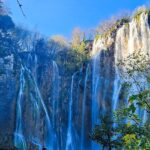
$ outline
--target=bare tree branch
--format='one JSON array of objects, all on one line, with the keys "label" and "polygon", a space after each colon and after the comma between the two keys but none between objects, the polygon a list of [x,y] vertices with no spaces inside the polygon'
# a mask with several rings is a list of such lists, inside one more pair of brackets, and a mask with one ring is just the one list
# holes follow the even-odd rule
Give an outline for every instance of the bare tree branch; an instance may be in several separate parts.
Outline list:
[{"label": "bare tree branch", "polygon": [[17,0],[17,3],[21,11],[23,16],[26,17],[26,16],[23,10],[22,6],[24,6],[19,2],[21,1]]}]

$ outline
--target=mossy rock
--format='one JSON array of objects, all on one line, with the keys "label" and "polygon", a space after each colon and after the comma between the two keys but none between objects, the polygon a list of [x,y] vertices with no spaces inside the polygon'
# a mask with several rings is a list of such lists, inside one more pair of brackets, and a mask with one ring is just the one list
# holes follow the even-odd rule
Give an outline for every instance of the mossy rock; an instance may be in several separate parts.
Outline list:
[{"label": "mossy rock", "polygon": [[133,19],[137,21],[135,22],[139,23],[137,24],[140,25],[140,18],[141,14],[146,14],[150,15],[150,9],[147,9],[143,7],[142,7],[138,9],[133,16]]}]

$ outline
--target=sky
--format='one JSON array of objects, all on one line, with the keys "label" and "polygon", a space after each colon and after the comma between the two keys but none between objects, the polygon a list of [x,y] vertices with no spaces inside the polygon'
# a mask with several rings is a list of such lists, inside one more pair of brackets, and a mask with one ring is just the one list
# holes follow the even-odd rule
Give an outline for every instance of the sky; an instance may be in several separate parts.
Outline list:
[{"label": "sky", "polygon": [[127,10],[132,11],[136,8],[140,6],[149,2],[148,0],[20,0],[21,4],[23,5],[23,9],[26,15],[26,19],[25,16],[24,18],[17,4],[16,0],[5,0],[7,6],[10,10],[12,14],[11,15],[14,21],[17,25],[22,25],[22,26],[34,31],[37,31],[44,35],[49,36],[60,34],[70,38],[73,28],[78,27],[82,29],[94,28],[95,27],[102,21],[107,19],[114,15]]}]

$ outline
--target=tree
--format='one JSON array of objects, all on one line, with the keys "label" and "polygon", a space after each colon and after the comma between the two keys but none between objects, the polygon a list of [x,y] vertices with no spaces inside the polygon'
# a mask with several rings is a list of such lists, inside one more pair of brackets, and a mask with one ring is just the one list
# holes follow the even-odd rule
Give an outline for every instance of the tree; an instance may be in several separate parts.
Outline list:
[{"label": "tree", "polygon": [[21,11],[23,16],[26,17],[26,16],[22,7],[23,6],[19,0],[16,0],[19,7]]},{"label": "tree", "polygon": [[4,3],[2,0],[0,0],[0,15],[7,15],[8,14],[8,10],[5,8]]},{"label": "tree", "polygon": [[121,143],[120,138],[119,140],[119,136],[116,135],[115,126],[114,128],[113,123],[114,123],[111,117],[107,115],[105,115],[100,117],[100,124],[95,126],[95,127],[91,136],[90,136],[92,140],[93,140],[102,145],[103,150],[106,148],[106,149],[111,150],[113,148],[115,148],[120,147]]},{"label": "tree", "polygon": [[[4,1],[2,0],[0,0],[0,15],[7,15],[9,13],[11,12],[7,12],[9,11],[4,7]],[[25,17],[25,14],[22,7],[23,6],[19,0],[16,0],[17,3],[24,17]]]},{"label": "tree", "polygon": [[60,35],[54,35],[56,36],[52,36],[48,41],[48,49],[51,51],[48,51],[52,54],[50,55],[57,56],[55,55],[62,51],[64,51],[64,52],[68,50],[70,47],[70,46],[66,38]]},{"label": "tree", "polygon": [[[120,71],[122,79],[124,82],[125,88],[128,94],[130,93],[128,100],[128,105],[123,107],[119,109],[115,112],[113,121],[115,121],[115,126],[111,125],[113,124],[111,120],[113,118],[106,119],[100,118],[100,125],[96,125],[96,126],[91,137],[100,144],[101,144],[104,150],[105,147],[110,149],[114,147],[120,149],[134,150],[141,149],[146,149],[144,150],[150,149],[150,125],[149,120],[143,120],[141,116],[138,112],[138,111],[142,112],[143,115],[147,114],[148,118],[150,114],[150,91],[149,87],[150,83],[150,58],[149,54],[143,53],[141,51],[137,51],[122,61],[119,62],[118,67]],[[128,95],[125,96],[128,97]]]},{"label": "tree", "polygon": [[83,40],[84,38],[84,32],[80,30],[82,29],[79,28],[75,28],[72,33],[72,47],[74,48],[78,47]]},{"label": "tree", "polygon": [[128,101],[128,106],[120,109],[116,112],[115,116],[118,122],[118,130],[121,134],[121,138],[123,142],[123,147],[126,149],[132,150],[141,149],[150,149],[150,123],[145,118],[144,121],[142,116],[138,113],[138,109],[142,113],[144,117],[149,116],[150,114],[150,91],[149,87],[150,83],[150,58],[149,54],[145,54],[140,51],[137,51],[131,55],[126,59],[119,63],[120,69],[121,67],[122,76],[128,88],[127,90],[135,92],[133,94],[129,96]]},{"label": "tree", "polygon": [[89,51],[85,50],[87,49],[87,41],[85,36],[85,32],[81,31],[79,28],[75,28],[73,31],[72,38],[71,47],[72,51],[76,56],[77,58],[76,59],[80,62],[79,65],[82,61],[83,65],[89,58]]},{"label": "tree", "polygon": [[3,12],[3,3],[4,2],[0,1],[0,16]]},{"label": "tree", "polygon": [[60,35],[55,35],[51,37],[50,40],[52,40],[60,45],[65,47],[69,47],[69,44],[67,40],[64,36]]},{"label": "tree", "polygon": [[129,16],[130,12],[128,11],[122,11],[124,12],[120,12],[120,13],[116,15],[111,17],[110,19],[106,20],[105,20],[99,24],[99,25],[96,29],[96,33],[102,35],[108,32],[113,29],[118,25],[120,25],[120,23],[124,22],[126,22],[124,23],[129,22],[130,18]]}]

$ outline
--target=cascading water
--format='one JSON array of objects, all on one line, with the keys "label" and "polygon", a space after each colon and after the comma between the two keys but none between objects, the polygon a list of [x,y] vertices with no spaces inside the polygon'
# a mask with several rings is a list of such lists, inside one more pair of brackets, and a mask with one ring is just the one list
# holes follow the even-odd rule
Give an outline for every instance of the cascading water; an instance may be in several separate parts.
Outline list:
[{"label": "cascading water", "polygon": [[37,79],[37,69],[38,59],[36,54],[35,53],[34,60],[34,74],[36,81]]},{"label": "cascading water", "polygon": [[53,108],[53,114],[52,118],[53,122],[52,120],[53,127],[55,127],[55,118],[56,120],[55,114],[58,113],[54,111],[57,111],[58,107],[58,103],[59,93],[59,72],[58,67],[55,61],[53,61],[53,75],[52,79],[53,87],[52,86],[53,90],[52,88],[52,94]]},{"label": "cascading water", "polygon": [[39,135],[37,131],[39,130],[38,125],[40,121],[40,110],[39,101],[34,97],[32,93],[31,92],[30,97],[32,105],[32,112],[34,117],[33,118],[34,122],[35,120],[35,126],[33,130],[32,129],[33,133],[31,133],[30,138],[29,140],[35,145],[39,148],[39,150],[43,149],[42,148],[42,143],[40,142]]},{"label": "cascading water", "polygon": [[[91,131],[98,122],[99,115],[107,108],[107,112],[111,113],[119,108],[122,101],[127,104],[124,99],[120,102],[119,95],[122,99],[123,82],[120,76],[120,71],[117,65],[118,61],[123,59],[134,52],[140,50],[145,53],[150,53],[150,31],[148,22],[148,15],[144,14],[140,15],[138,22],[135,18],[127,25],[125,24],[119,27],[116,32],[115,38],[110,36],[104,40],[102,38],[98,40],[93,49],[94,56],[92,62],[92,90],[90,94],[91,89],[89,83],[90,76],[89,65],[87,67],[85,77],[82,78],[82,72],[78,71],[74,73],[71,79],[71,86],[69,98],[69,102],[67,103],[60,101],[59,103],[59,71],[55,61],[52,62],[52,70],[48,70],[47,65],[51,63],[47,63],[46,58],[44,61],[45,55],[41,56],[38,54],[33,57],[33,53],[29,55],[29,58],[22,64],[27,64],[28,69],[22,66],[21,69],[19,86],[20,85],[18,96],[16,102],[16,127],[14,135],[14,143],[17,148],[21,150],[27,150],[31,143],[42,149],[43,146],[50,150],[60,149],[73,150],[78,149],[83,150],[87,148],[87,144],[92,150],[100,149],[100,146],[93,142],[85,141],[88,140],[86,133],[91,133]],[[46,75],[47,78],[47,72],[52,75],[52,83],[47,82],[47,91],[42,89],[46,84],[43,80]],[[23,111],[23,103],[25,101],[26,111],[33,112],[33,121],[29,120],[29,123],[24,121],[30,118],[25,114],[30,114]],[[148,120],[147,111],[141,112],[138,110],[140,115],[143,120],[143,124]],[[32,128],[28,131],[25,127],[26,124],[33,124],[26,127],[35,125],[35,129],[30,133],[29,132]],[[67,73],[67,80],[62,81],[63,87],[68,87],[68,81],[70,77]],[[128,97],[137,91],[134,85],[129,92]],[[115,70],[115,75],[109,75],[110,72],[106,72],[110,69]],[[68,113],[68,121],[66,126],[65,120],[66,112]],[[111,66],[106,64],[109,59]],[[46,64],[42,64],[39,60],[40,58],[42,62],[46,62]],[[38,83],[41,85],[41,92],[38,86]],[[86,118],[88,114],[92,115],[88,119]],[[62,95],[64,89],[60,89]],[[47,105],[50,98],[50,105]],[[76,77],[80,73],[80,77],[79,75],[76,81]],[[67,134],[65,131],[67,125]],[[103,52],[107,54],[103,56]],[[27,123],[23,126],[23,122]],[[64,115],[60,112],[65,112]],[[92,122],[87,123],[87,120]],[[90,104],[92,106],[85,106]],[[76,105],[78,107],[75,111]],[[81,144],[77,146],[74,144]],[[26,79],[27,75],[29,80]],[[38,79],[42,79],[37,82]],[[147,90],[150,87],[146,87]],[[105,62],[104,60],[108,58]],[[20,59],[27,58],[25,57]]]},{"label": "cascading water", "polygon": [[119,96],[121,88],[121,81],[119,80],[121,80],[119,76],[118,68],[116,66],[115,69],[115,76],[114,87],[112,100],[113,108],[112,107],[113,111],[113,112],[117,109],[118,99],[119,101]]},{"label": "cascading water", "polygon": [[23,95],[23,91],[25,86],[24,71],[25,71],[23,67],[24,66],[21,66],[20,81],[20,85],[19,94],[17,99],[17,103],[16,110],[17,108],[16,115],[16,129],[14,135],[14,145],[20,150],[26,150],[27,148],[25,138],[23,134],[23,131],[22,124],[23,126],[22,122],[23,124],[22,115],[23,115],[22,108]]},{"label": "cascading water", "polygon": [[[140,20],[140,24],[136,19],[133,19],[129,24],[129,26],[124,25],[117,31],[115,43],[115,56],[114,54],[115,62],[115,73],[114,88],[112,101],[113,105],[113,111],[114,111],[120,106],[117,106],[117,105],[119,101],[119,96],[121,88],[122,80],[120,77],[119,69],[117,65],[119,61],[122,61],[130,55],[131,55],[136,52],[140,51],[144,54],[150,53],[149,51],[150,49],[150,31],[148,23],[148,15],[143,13],[142,15],[141,13],[139,20]],[[134,94],[138,92],[136,91],[139,91],[133,82],[131,89],[130,89],[127,97],[128,97],[134,93]],[[146,117],[146,113],[144,113],[143,117],[141,116],[145,121]],[[140,116],[140,111],[138,111],[138,112]],[[140,34],[141,32],[141,36]],[[130,78],[129,80],[131,80]],[[142,80],[141,78],[140,80]]]},{"label": "cascading water", "polygon": [[73,123],[72,119],[73,115],[73,108],[72,110],[73,104],[73,92],[74,84],[74,80],[76,76],[79,72],[78,71],[74,73],[71,80],[71,84],[70,95],[69,103],[68,118],[68,128],[67,133],[66,146],[66,150],[73,150],[74,148],[72,136],[72,129]]},{"label": "cascading water", "polygon": [[115,76],[113,89],[112,104],[112,108],[113,112],[116,111],[118,103],[120,91],[121,89],[121,80],[119,72],[119,69],[117,65],[118,61],[118,51],[120,50],[121,46],[121,44],[120,46],[123,37],[120,36],[121,33],[122,35],[122,30],[119,30],[117,33],[116,37],[115,50],[114,54],[114,58],[115,64],[114,62],[115,66]]},{"label": "cascading water", "polygon": [[[92,130],[97,122],[99,111],[102,112],[102,110],[99,110],[98,106],[98,102],[102,101],[100,100],[102,99],[98,100],[98,93],[103,91],[100,88],[101,80],[101,75],[100,70],[102,69],[100,66],[100,54],[101,54],[103,50],[105,50],[109,49],[109,45],[114,44],[113,48],[114,54],[112,57],[114,57],[114,64],[115,76],[113,80],[111,81],[113,84],[113,93],[111,98],[112,104],[112,111],[113,111],[117,110],[120,106],[119,105],[120,101],[119,100],[119,96],[125,91],[122,91],[122,86],[124,81],[122,79],[120,75],[121,72],[120,72],[118,64],[119,61],[122,61],[130,55],[139,50],[145,53],[150,53],[150,30],[148,22],[148,14],[146,14],[142,13],[139,18],[139,21],[135,20],[137,19],[132,19],[127,26],[126,24],[117,29],[115,39],[113,36],[101,38],[97,41],[98,40],[95,41],[92,53],[93,57],[93,69],[92,76],[93,74],[92,81]],[[126,105],[128,105],[127,100],[128,97],[137,91],[134,86],[132,88],[126,96],[124,103]],[[143,122],[146,122],[147,118],[147,114],[144,110],[142,113]],[[99,149],[95,147],[95,143],[92,143],[92,149]]]},{"label": "cascading water", "polygon": [[[27,139],[29,141],[34,145],[40,150],[41,150],[44,144],[41,141],[40,136],[39,125],[41,121],[40,114],[41,116],[41,106],[38,94],[36,93],[32,77],[33,75],[36,82],[37,80],[37,74],[38,60],[37,55],[32,53],[28,53],[27,61],[25,67],[26,79],[27,85],[27,89],[30,89],[30,92],[28,96],[27,95],[28,102],[26,102],[31,104],[32,105],[28,109],[29,114],[32,114],[30,119],[34,122],[34,127],[35,128],[30,131],[29,131]],[[25,123],[30,125],[30,121],[28,122]],[[33,126],[30,126],[31,129]],[[32,73],[31,75],[31,71],[32,69]],[[32,64],[34,65],[31,65]]]},{"label": "cascading water", "polygon": [[55,148],[55,150],[58,144],[58,140],[57,142],[58,139],[56,133],[57,124],[57,120],[59,120],[56,118],[60,116],[58,116],[59,98],[59,72],[58,67],[55,61],[53,61],[53,71],[52,84],[53,82],[52,91],[52,106],[53,104],[52,108],[53,112],[52,111],[53,115],[52,113],[52,119],[53,133],[54,133],[53,138],[53,148]]},{"label": "cascading water", "polygon": [[33,81],[34,87],[36,91],[37,95],[39,99],[45,114],[45,119],[47,127],[47,129],[45,133],[46,135],[45,139],[45,143],[42,144],[45,145],[48,150],[53,150],[52,138],[53,132],[52,128],[51,123],[47,109],[43,100],[40,92],[36,81],[34,77],[32,75],[30,71],[30,69],[29,71],[26,67],[26,71],[29,73],[31,81]]},{"label": "cascading water", "polygon": [[[119,94],[120,94],[122,85],[120,76],[119,71],[119,67],[118,69],[117,62],[118,62],[117,59],[117,51],[119,48],[118,44],[116,41],[115,48],[115,52],[114,56],[115,62],[115,76],[113,88],[112,104],[112,108],[113,114],[117,109],[118,108]],[[116,126],[115,122],[113,125],[114,126]],[[117,42],[117,37],[116,40]]]},{"label": "cascading water", "polygon": [[[99,84],[100,80],[100,53],[98,53],[98,54],[94,56],[93,60],[93,64],[92,79],[92,129],[93,129],[95,125],[98,121],[99,113],[99,96],[98,98],[99,92],[99,88],[100,88],[99,86],[100,82]],[[97,149],[99,149],[99,146],[94,142],[92,142],[92,150]]]},{"label": "cascading water", "polygon": [[81,142],[80,149],[83,150],[84,148],[84,143],[85,133],[84,135],[85,131],[85,114],[86,110],[85,109],[87,92],[87,82],[89,75],[89,64],[86,69],[86,72],[84,84],[84,90],[82,104],[82,119],[81,134]]}]

